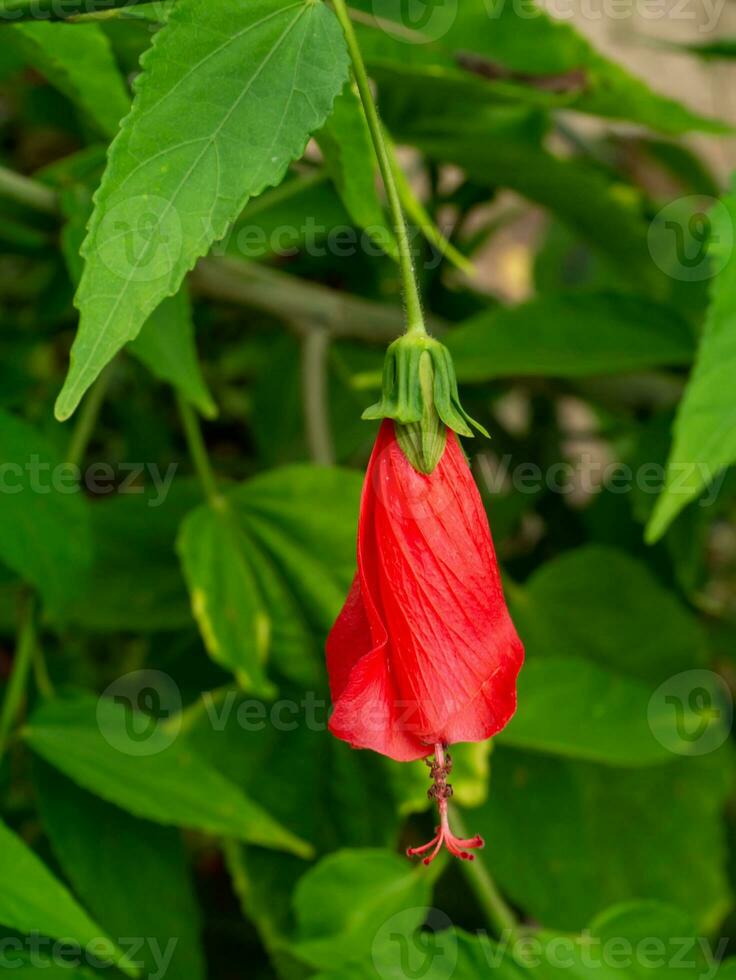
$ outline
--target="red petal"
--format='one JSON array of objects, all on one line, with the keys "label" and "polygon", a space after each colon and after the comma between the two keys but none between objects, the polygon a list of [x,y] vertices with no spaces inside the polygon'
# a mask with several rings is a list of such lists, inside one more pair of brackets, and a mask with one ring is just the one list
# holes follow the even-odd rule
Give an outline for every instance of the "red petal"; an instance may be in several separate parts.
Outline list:
[{"label": "red petal", "polygon": [[415,471],[397,444],[392,421],[383,422],[367,471],[361,506],[358,547],[358,577],[328,642],[328,661],[335,707],[330,729],[356,746],[371,748],[400,760],[430,755],[436,742],[481,741],[498,732],[512,716],[516,702],[515,682],[524,654],[506,607],[486,515],[470,470],[454,433],[448,432],[447,449],[432,475]]}]

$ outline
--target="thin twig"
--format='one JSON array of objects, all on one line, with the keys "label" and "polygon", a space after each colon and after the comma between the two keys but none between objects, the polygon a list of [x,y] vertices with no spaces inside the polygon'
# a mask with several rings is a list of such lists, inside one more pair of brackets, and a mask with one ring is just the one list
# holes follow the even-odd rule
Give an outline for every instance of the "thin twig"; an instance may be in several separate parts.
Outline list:
[{"label": "thin twig", "polygon": [[[205,295],[254,308],[295,322],[307,318],[318,321],[329,328],[331,336],[336,339],[349,338],[380,344],[388,343],[402,333],[405,323],[401,307],[360,298],[256,263],[230,257],[202,259],[191,275],[191,282],[194,288]],[[440,318],[429,317],[426,322],[434,335],[441,335],[447,326]]]},{"label": "thin twig", "polygon": [[[402,333],[405,325],[403,310],[398,306],[357,297],[254,262],[225,256],[202,259],[189,278],[193,286],[205,295],[254,308],[291,321],[307,318],[320,322],[328,327],[333,339],[348,338],[380,344],[388,343]],[[57,212],[55,193],[44,184],[0,167],[0,196],[15,200],[43,213]],[[440,335],[447,328],[443,320],[427,316],[427,325],[435,335]]]},{"label": "thin twig", "polygon": [[39,181],[26,177],[4,167],[0,167],[0,196],[40,212],[53,215],[57,213],[58,208],[57,195],[51,188]]},{"label": "thin twig", "polygon": [[152,2],[152,0],[78,0],[75,4],[71,0],[67,0],[62,4],[55,0],[0,0],[0,26],[4,23],[14,23],[31,20],[56,20],[63,21],[82,15],[95,13],[99,11],[109,11],[111,7],[118,9]]},{"label": "thin twig", "polygon": [[0,715],[0,758],[4,753],[10,734],[20,713],[26,690],[28,674],[32,663],[36,641],[36,600],[31,592],[24,596],[20,615],[17,640],[11,675],[7,685]]},{"label": "thin twig", "polygon": [[114,362],[110,362],[100,374],[82,404],[69,443],[66,456],[67,462],[75,466],[79,466],[83,463],[85,454],[96,425],[114,370]]},{"label": "thin twig", "polygon": [[206,497],[213,506],[220,508],[223,503],[223,499],[219,491],[215,474],[210,462],[205,442],[203,437],[199,420],[194,410],[187,400],[177,393],[177,404],[191,459],[199,478]]}]

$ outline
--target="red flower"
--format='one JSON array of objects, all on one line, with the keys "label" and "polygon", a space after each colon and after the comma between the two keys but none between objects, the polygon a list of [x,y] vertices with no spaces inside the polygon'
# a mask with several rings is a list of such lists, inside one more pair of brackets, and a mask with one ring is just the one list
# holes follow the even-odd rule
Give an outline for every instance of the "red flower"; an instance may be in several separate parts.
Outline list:
[{"label": "red flower", "polygon": [[435,756],[433,774],[442,820],[436,850],[445,842],[458,853],[482,843],[479,838],[459,843],[451,834],[447,822],[445,745],[487,739],[506,725],[516,709],[516,680],[524,653],[506,606],[486,515],[476,485],[454,431],[448,430],[445,452],[431,474],[420,473],[409,463],[396,438],[392,419],[383,422],[367,470],[361,504],[358,538],[358,569],[352,589],[327,641],[327,662],[334,708],[329,726],[332,733],[357,748],[369,748],[401,762]]}]

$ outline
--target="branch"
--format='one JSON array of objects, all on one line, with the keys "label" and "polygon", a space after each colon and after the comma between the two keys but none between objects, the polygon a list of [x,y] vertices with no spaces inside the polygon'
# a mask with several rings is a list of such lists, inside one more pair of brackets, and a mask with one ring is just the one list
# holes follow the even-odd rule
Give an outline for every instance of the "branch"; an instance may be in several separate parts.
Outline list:
[{"label": "branch", "polygon": [[[406,324],[402,307],[361,298],[321,285],[255,262],[224,256],[203,259],[191,274],[190,280],[193,286],[205,295],[254,308],[291,322],[310,320],[327,328],[332,339],[349,338],[385,345],[403,333]],[[45,184],[0,167],[0,198],[5,197],[43,213],[58,214],[58,204],[55,192]],[[439,335],[447,328],[442,320],[429,316],[426,324],[434,334]]]},{"label": "branch", "polygon": [[[13,200],[18,203],[40,212],[53,215],[57,213],[58,208],[57,197],[54,191],[46,185],[40,182],[16,173],[4,167],[0,167],[0,196]],[[0,11],[0,20],[3,15]]]},{"label": "branch", "polygon": [[[401,308],[358,297],[323,286],[259,264],[228,257],[202,260],[191,275],[191,281],[194,287],[204,294],[258,309],[276,316],[296,321],[308,318],[328,328],[332,339],[351,338],[384,344],[394,339],[402,333],[404,328],[404,316]],[[428,324],[436,334],[442,333],[445,325],[439,319],[429,318]]]},{"label": "branch", "polygon": [[302,352],[302,390],[307,441],[312,461],[322,465],[333,465],[335,461],[333,443],[330,426],[328,384],[328,365],[330,338],[330,332],[324,327],[304,324],[301,344]]}]

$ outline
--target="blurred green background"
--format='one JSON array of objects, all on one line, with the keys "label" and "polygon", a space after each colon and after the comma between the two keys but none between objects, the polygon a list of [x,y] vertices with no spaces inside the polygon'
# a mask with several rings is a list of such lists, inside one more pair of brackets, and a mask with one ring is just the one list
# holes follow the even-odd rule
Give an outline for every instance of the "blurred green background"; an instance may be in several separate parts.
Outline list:
[{"label": "blurred green background", "polygon": [[[403,329],[399,274],[370,142],[350,83],[283,180],[257,194],[210,252],[103,371],[68,422],[53,417],[79,315],[72,301],[84,265],[80,250],[110,145],[129,104],[140,62],[168,16],[192,31],[192,55],[170,61],[171,76],[195,64],[198,8],[194,0],[119,6],[0,1],[0,370],[0,966],[15,976],[86,977],[120,971],[159,980],[473,978],[529,972],[713,978],[736,930],[733,908],[734,762],[730,736],[736,626],[736,412],[736,198],[729,191],[728,20],[679,4],[650,22],[636,4],[555,21],[525,4],[357,2],[352,12],[392,146],[428,321],[453,353],[465,407],[493,436],[464,443],[488,513],[514,619],[527,651],[516,718],[491,744],[455,747],[453,785],[464,823],[487,841],[474,866],[441,860],[427,870],[406,860],[402,849],[425,840],[432,826],[426,769],[351,750],[328,735],[323,643],[355,573],[355,534],[362,475],[376,430],[359,417],[378,392],[384,346]],[[237,73],[202,80],[215,112],[238,84]],[[128,223],[123,200],[120,234],[133,250],[155,230]],[[196,125],[182,104],[178,134],[155,128],[150,151]],[[232,29],[226,4],[207,0],[225,38]],[[654,86],[622,66],[643,65]],[[692,92],[690,108],[667,95]]]}]

